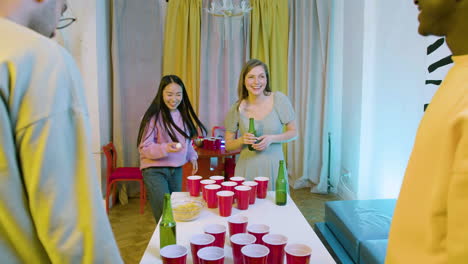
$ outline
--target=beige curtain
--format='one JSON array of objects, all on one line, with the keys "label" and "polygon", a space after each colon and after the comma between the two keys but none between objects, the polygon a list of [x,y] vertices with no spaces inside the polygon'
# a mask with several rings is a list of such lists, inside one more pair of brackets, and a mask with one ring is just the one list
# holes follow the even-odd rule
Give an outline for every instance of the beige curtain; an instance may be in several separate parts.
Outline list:
[{"label": "beige curtain", "polygon": [[[165,11],[167,4],[165,0],[141,0],[137,1],[113,0],[111,7],[111,15],[112,19],[111,32],[112,91],[108,91],[112,104],[110,112],[112,123],[112,134],[111,139],[115,144],[118,155],[117,166],[139,166],[139,157],[136,142],[141,119],[156,93],[162,72],[163,36],[165,16]],[[128,188],[130,195],[134,195],[138,190],[138,184],[133,184]]]},{"label": "beige curtain", "polygon": [[[249,25],[250,15],[227,18],[214,16],[202,10],[201,39],[201,60],[200,71],[201,77],[200,81],[199,104],[199,117],[206,127],[210,129],[214,126],[223,126],[226,114],[230,107],[237,99],[237,85],[240,72],[245,61],[249,58],[250,36]],[[203,8],[208,8],[214,0],[207,0],[203,1]]]},{"label": "beige curtain", "polygon": [[166,21],[164,39],[163,75],[173,74],[178,75],[183,81],[186,87],[190,101],[196,112],[198,112],[199,84],[200,80],[200,48],[201,16],[202,0],[171,0],[168,4],[166,16]]},{"label": "beige curtain", "polygon": [[288,144],[288,162],[291,181],[294,188],[312,187],[311,192],[324,193],[328,191],[329,148],[328,135],[329,128],[328,124],[332,115],[330,110],[333,102],[330,98],[333,94],[329,92],[329,79],[330,75],[328,70],[329,64],[329,38],[330,34],[329,17],[331,8],[329,0],[296,0],[290,2],[289,54],[289,95],[296,111],[297,125],[299,136],[297,140]]},{"label": "beige curtain", "polygon": [[289,18],[288,9],[288,0],[251,0],[252,9],[251,14],[251,57],[261,60],[267,64],[270,70],[270,83],[273,91],[280,91],[287,95],[288,89],[288,22]]}]

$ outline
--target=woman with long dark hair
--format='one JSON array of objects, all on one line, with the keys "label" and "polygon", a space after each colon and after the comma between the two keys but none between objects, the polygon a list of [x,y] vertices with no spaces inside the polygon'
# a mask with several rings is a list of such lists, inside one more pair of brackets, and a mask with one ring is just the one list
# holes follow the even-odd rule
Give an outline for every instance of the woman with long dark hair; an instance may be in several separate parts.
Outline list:
[{"label": "woman with long dark hair", "polygon": [[199,131],[205,134],[207,130],[197,117],[193,109],[184,85],[181,79],[175,75],[167,75],[162,78],[156,95],[146,112],[141,122],[139,130],[137,144],[140,155],[140,166],[154,217],[157,223],[161,217],[164,195],[166,193],[171,193],[175,191],[181,191],[182,183],[182,166],[187,162],[191,162],[193,166],[192,174],[196,173],[198,166],[197,160],[198,156],[191,143],[192,139],[198,136]]}]

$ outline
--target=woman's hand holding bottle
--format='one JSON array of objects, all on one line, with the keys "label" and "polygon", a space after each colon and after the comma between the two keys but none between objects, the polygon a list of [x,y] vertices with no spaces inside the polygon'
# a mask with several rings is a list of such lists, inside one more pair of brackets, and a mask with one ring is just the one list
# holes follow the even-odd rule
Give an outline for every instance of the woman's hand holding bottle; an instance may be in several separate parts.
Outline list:
[{"label": "woman's hand holding bottle", "polygon": [[254,134],[250,133],[246,133],[244,134],[243,134],[241,138],[243,143],[243,144],[248,145],[256,144],[254,143],[257,141],[257,137]]},{"label": "woman's hand holding bottle", "polygon": [[253,148],[258,151],[262,151],[266,149],[270,146],[271,143],[273,143],[273,139],[272,135],[263,135],[259,137],[258,137],[256,143],[252,145]]}]

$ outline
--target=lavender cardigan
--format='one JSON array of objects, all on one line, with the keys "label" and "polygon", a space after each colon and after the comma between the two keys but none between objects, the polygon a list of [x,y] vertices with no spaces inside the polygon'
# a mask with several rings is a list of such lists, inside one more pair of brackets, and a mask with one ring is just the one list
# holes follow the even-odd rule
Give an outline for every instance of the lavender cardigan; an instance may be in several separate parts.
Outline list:
[{"label": "lavender cardigan", "polygon": [[[184,137],[174,129],[177,138],[182,145],[182,150],[179,152],[173,153],[165,151],[167,144],[172,142],[172,141],[162,122],[160,117],[154,129],[155,118],[153,117],[148,124],[146,128],[141,142],[139,146],[140,160],[140,169],[151,167],[179,167],[192,160],[197,160],[198,156],[191,143],[191,140]],[[171,114],[175,124],[180,128],[184,128],[181,113],[177,110],[170,113]]]}]

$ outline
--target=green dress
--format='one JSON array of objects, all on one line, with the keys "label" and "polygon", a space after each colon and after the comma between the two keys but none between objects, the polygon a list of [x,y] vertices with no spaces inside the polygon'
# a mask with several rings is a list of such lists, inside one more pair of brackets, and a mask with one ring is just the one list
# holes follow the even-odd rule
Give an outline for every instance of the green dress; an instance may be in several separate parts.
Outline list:
[{"label": "green dress", "polygon": [[[279,166],[279,160],[285,159],[281,143],[272,143],[268,148],[263,151],[250,151],[246,145],[243,145],[239,158],[236,164],[235,175],[244,177],[248,180],[253,180],[255,177],[262,176],[270,178],[269,185],[269,190],[273,190],[274,188]],[[283,133],[283,127],[287,124],[295,119],[295,114],[289,98],[281,92],[275,92],[272,94],[274,102],[272,111],[261,120],[255,120],[255,125],[257,136],[268,134],[270,135]],[[234,133],[239,132],[239,137],[248,131],[249,121],[248,117],[240,113],[237,104],[232,106],[227,115],[225,121],[225,130]]]}]

